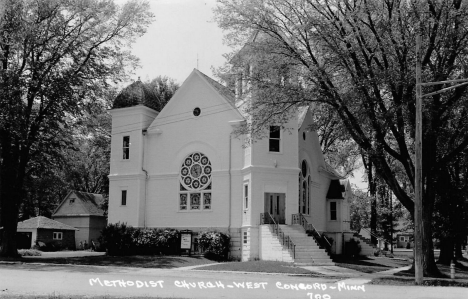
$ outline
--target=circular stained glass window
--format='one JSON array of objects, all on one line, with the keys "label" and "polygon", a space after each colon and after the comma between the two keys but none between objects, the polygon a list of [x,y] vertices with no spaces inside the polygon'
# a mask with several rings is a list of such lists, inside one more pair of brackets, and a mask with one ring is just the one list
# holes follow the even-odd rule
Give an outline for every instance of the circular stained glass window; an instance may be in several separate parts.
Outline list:
[{"label": "circular stained glass window", "polygon": [[195,152],[186,157],[183,162],[181,166],[180,175],[180,182],[185,189],[190,190],[198,190],[205,189],[211,182],[211,177],[212,167],[208,157],[201,153]]},{"label": "circular stained glass window", "polygon": [[202,110],[198,107],[196,107],[195,109],[194,107],[193,114],[193,115],[197,117],[198,116],[200,115],[201,111]]}]

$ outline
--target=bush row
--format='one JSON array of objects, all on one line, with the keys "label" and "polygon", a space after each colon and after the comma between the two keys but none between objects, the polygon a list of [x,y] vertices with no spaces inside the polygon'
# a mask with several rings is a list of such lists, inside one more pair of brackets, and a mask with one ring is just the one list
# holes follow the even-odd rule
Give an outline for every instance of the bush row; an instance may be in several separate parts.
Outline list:
[{"label": "bush row", "polygon": [[[115,224],[109,224],[101,233],[99,240],[101,247],[110,255],[133,255],[178,254],[180,250],[180,236],[178,230],[169,228],[164,229],[148,228],[135,228],[124,223],[119,223]],[[215,231],[205,231],[198,234],[198,246],[206,253],[210,253],[219,259],[226,259],[229,251],[230,238],[229,235]]]}]

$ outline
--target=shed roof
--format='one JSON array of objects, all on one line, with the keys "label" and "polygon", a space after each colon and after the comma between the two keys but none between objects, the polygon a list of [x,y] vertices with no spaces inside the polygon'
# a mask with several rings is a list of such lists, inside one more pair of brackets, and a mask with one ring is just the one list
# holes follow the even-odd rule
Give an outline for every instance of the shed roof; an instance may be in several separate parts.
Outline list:
[{"label": "shed roof", "polygon": [[31,218],[21,222],[19,222],[17,228],[20,229],[50,229],[71,230],[79,230],[75,228],[57,221],[53,220],[43,216],[36,216],[38,217]]}]

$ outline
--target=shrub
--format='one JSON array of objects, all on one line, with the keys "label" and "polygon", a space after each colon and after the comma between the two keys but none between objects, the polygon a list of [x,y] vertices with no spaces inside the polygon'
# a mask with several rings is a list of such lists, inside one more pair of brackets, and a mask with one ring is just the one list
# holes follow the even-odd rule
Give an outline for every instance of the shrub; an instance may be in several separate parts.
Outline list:
[{"label": "shrub", "polygon": [[346,254],[352,257],[358,256],[361,250],[360,241],[353,238],[351,238],[350,241],[346,242]]},{"label": "shrub", "polygon": [[205,231],[199,233],[198,238],[198,243],[202,250],[205,251],[207,258],[211,258],[217,260],[227,260],[230,247],[230,236],[224,233],[216,231]]},{"label": "shrub", "polygon": [[116,224],[109,224],[102,230],[101,235],[99,238],[100,245],[104,247],[109,255],[127,255],[132,254],[133,237],[134,228],[125,224],[120,222]]},{"label": "shrub", "polygon": [[166,228],[167,229],[145,228],[134,228],[125,224],[116,223],[118,224],[110,224],[102,231],[99,239],[100,247],[106,251],[110,255],[130,255],[137,254],[146,255],[166,253],[174,253],[178,251],[177,247],[179,238],[178,234],[178,230]]},{"label": "shrub", "polygon": [[40,251],[33,249],[21,249],[17,251],[22,256],[40,256],[42,255]]}]

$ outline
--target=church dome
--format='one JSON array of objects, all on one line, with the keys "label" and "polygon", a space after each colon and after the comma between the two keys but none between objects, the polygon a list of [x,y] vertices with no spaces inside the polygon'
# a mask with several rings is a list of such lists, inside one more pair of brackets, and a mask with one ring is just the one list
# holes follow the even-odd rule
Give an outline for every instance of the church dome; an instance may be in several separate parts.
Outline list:
[{"label": "church dome", "polygon": [[144,105],[159,112],[159,100],[154,91],[145,84],[139,80],[138,80],[128,86],[121,91],[114,101],[113,105],[113,109],[131,107],[139,105]]}]

